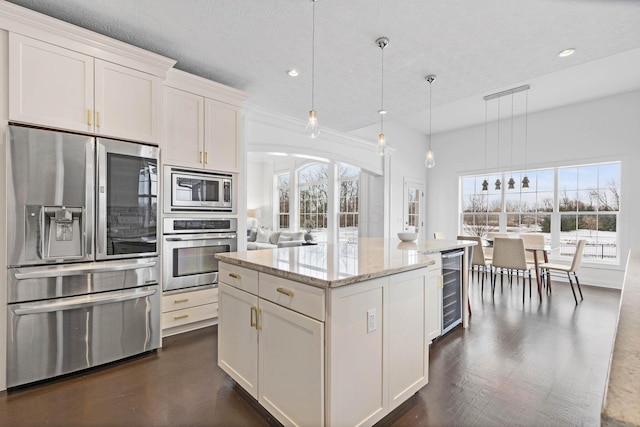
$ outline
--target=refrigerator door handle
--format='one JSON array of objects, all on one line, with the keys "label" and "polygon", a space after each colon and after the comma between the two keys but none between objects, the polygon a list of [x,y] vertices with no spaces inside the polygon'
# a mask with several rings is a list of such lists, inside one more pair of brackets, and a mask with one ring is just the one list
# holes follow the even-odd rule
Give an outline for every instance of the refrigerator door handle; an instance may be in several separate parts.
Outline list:
[{"label": "refrigerator door handle", "polygon": [[41,270],[22,273],[16,273],[14,277],[19,280],[55,277],[70,276],[106,272],[130,270],[153,267],[158,263],[155,261],[149,261],[147,262],[125,263],[118,265],[111,264],[107,266],[106,265],[88,266],[84,265],[76,266],[67,266],[60,268],[49,268]]},{"label": "refrigerator door handle", "polygon": [[76,309],[91,306],[95,306],[136,299],[145,298],[154,294],[158,291],[154,289],[141,290],[137,289],[123,291],[118,291],[115,296],[113,292],[106,294],[94,294],[76,297],[65,298],[47,302],[41,302],[21,304],[13,306],[12,311],[17,315],[37,314],[61,311]]}]

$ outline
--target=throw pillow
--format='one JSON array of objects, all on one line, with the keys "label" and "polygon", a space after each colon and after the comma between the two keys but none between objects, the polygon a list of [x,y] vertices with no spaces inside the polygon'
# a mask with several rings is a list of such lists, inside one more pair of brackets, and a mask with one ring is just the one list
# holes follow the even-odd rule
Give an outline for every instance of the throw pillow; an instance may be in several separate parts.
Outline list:
[{"label": "throw pillow", "polygon": [[257,230],[254,228],[252,228],[247,231],[249,232],[248,234],[247,241],[250,242],[255,242],[257,237]]},{"label": "throw pillow", "polygon": [[270,230],[264,229],[258,229],[257,231],[256,242],[259,243],[269,243],[271,234]]},{"label": "throw pillow", "polygon": [[293,238],[290,236],[285,236],[281,234],[278,240],[278,243],[283,242],[293,241]]},{"label": "throw pillow", "polygon": [[278,243],[278,239],[279,239],[281,233],[278,231],[276,232],[272,232],[269,241],[269,243],[274,244],[274,245]]}]

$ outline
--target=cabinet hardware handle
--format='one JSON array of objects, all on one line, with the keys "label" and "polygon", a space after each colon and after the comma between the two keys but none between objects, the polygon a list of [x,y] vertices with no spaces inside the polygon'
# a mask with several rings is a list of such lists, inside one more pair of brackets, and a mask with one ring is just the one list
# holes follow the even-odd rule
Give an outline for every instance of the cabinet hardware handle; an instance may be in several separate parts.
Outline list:
[{"label": "cabinet hardware handle", "polygon": [[293,297],[294,295],[294,291],[281,287],[276,288],[277,292],[281,293],[290,297]]},{"label": "cabinet hardware handle", "polygon": [[189,313],[185,314],[174,316],[174,320],[182,319],[185,318],[189,317]]},{"label": "cabinet hardware handle", "polygon": [[183,299],[178,299],[174,300],[174,303],[183,303],[188,301],[190,299],[188,298],[181,298]]},{"label": "cabinet hardware handle", "polygon": [[229,276],[235,279],[241,279],[241,276],[239,274],[233,273],[229,273]]},{"label": "cabinet hardware handle", "polygon": [[101,112],[96,112],[96,126],[99,127],[101,126],[100,113]]},{"label": "cabinet hardware handle", "polygon": [[[250,326],[252,327],[256,327],[257,320],[257,307],[253,306],[251,306],[250,313]],[[256,320],[254,320],[254,315],[255,313],[255,318]]]},{"label": "cabinet hardware handle", "polygon": [[257,312],[256,319],[257,319],[256,324],[256,329],[258,330],[262,330],[261,317],[262,312],[261,308],[257,308]]},{"label": "cabinet hardware handle", "polygon": [[443,289],[444,285],[444,275],[440,275],[439,278],[440,276],[440,288]]},{"label": "cabinet hardware handle", "polygon": [[199,163],[203,164],[204,162],[203,157],[203,153],[201,150],[199,153]]},{"label": "cabinet hardware handle", "polygon": [[93,124],[92,121],[92,111],[91,109],[87,109],[87,124],[91,126]]},{"label": "cabinet hardware handle", "polygon": [[206,164],[210,163],[208,161],[208,152],[205,152],[205,164]]}]

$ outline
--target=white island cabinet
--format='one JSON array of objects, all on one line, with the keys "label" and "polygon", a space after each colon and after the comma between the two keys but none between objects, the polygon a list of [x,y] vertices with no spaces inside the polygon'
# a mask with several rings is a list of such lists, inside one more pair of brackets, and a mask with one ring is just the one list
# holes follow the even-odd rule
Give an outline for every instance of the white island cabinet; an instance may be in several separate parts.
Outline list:
[{"label": "white island cabinet", "polygon": [[[372,426],[428,383],[429,346],[440,325],[440,254],[431,247],[422,251],[398,249],[398,243],[382,239],[359,239],[357,244],[347,243],[220,254],[219,296],[218,365],[280,422],[288,426]],[[442,250],[469,246],[467,242],[441,241]]]}]

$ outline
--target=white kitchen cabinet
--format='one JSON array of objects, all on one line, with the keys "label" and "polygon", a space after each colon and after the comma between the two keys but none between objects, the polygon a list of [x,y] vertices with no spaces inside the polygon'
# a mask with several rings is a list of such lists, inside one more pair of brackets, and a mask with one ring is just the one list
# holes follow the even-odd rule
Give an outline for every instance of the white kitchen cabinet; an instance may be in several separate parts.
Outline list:
[{"label": "white kitchen cabinet", "polygon": [[240,146],[239,142],[240,128],[240,113],[239,109],[231,105],[206,98],[205,101],[205,143],[204,147],[205,155],[205,163],[204,167],[208,169],[238,172],[240,168]]},{"label": "white kitchen cabinet", "polygon": [[426,269],[420,269],[389,276],[390,281],[387,312],[388,318],[388,367],[389,412],[395,408],[423,387],[428,381],[428,356],[430,340],[427,333],[428,299],[428,285]]},{"label": "white kitchen cabinet", "polygon": [[174,291],[163,295],[162,300],[162,319],[161,324],[164,337],[212,325],[217,322],[218,314],[218,289],[209,287],[202,289],[194,288],[179,292]]},{"label": "white kitchen cabinet", "polygon": [[285,425],[312,426],[324,426],[324,323],[259,298],[258,393],[258,402]]},{"label": "white kitchen cabinet", "polygon": [[108,137],[155,143],[159,141],[159,99],[160,81],[158,77],[120,65],[102,60],[65,48],[10,32],[9,45],[9,118],[14,121],[68,130],[94,133]]},{"label": "white kitchen cabinet", "polygon": [[204,97],[188,92],[164,86],[165,120],[164,119],[165,134],[164,141],[162,145],[164,162],[169,164],[199,168],[203,166],[201,161],[204,144]]},{"label": "white kitchen cabinet", "polygon": [[257,315],[258,297],[249,293],[223,283],[219,283],[219,315],[218,338],[218,365],[254,398],[258,399],[258,342]]},{"label": "white kitchen cabinet", "polygon": [[163,151],[164,163],[218,171],[239,172],[241,158],[240,127],[240,111],[246,95],[234,89],[176,70],[170,70],[164,89],[164,124]]},{"label": "white kitchen cabinet", "polygon": [[442,270],[442,260],[437,254],[433,258],[437,263],[427,268],[427,274],[426,278],[427,284],[427,334],[430,341],[440,336],[442,329],[442,289],[443,285]]},{"label": "white kitchen cabinet", "polygon": [[[281,304],[271,302],[236,287],[257,291],[264,279],[267,288],[277,278],[260,273],[257,277],[258,287],[253,286],[254,278],[245,274],[247,270],[224,265],[224,274],[220,275],[219,291],[218,364],[226,372],[277,419],[285,425],[324,425],[324,323],[285,307],[298,295],[298,291],[285,290],[289,295],[282,294],[285,298]],[[225,278],[233,278],[234,285],[222,283]],[[301,307],[308,307],[306,295]]]}]

